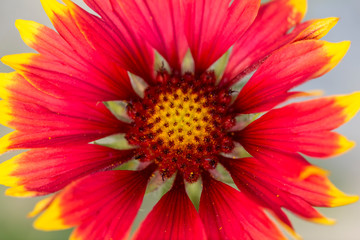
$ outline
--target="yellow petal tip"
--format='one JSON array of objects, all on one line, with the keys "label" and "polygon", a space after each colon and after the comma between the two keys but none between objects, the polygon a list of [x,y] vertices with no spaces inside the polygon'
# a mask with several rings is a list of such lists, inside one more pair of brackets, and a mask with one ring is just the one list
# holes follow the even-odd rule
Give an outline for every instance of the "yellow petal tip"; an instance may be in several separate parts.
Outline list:
[{"label": "yellow petal tip", "polygon": [[7,63],[8,56],[12,56],[10,55],[6,55],[2,57],[1,56],[0,60],[3,64],[7,64],[6,61]]},{"label": "yellow petal tip", "polygon": [[18,197],[34,197],[39,195],[39,193],[34,191],[30,191],[25,188],[25,186],[18,186],[16,187],[10,188],[5,191],[5,193],[7,196]]},{"label": "yellow petal tip", "polygon": [[3,56],[0,60],[2,60],[0,61],[7,65],[9,65],[14,62],[16,62],[17,57],[22,54],[13,54],[11,55],[7,55]]},{"label": "yellow petal tip", "polygon": [[320,90],[310,90],[312,91],[304,92],[298,92],[290,97],[293,97],[291,98],[296,97],[317,97],[322,96],[324,95],[324,91]]},{"label": "yellow petal tip", "polygon": [[355,92],[349,95],[339,96],[335,98],[335,104],[340,107],[343,108],[343,113],[345,117],[344,123],[348,121],[356,115],[360,109],[360,92]]},{"label": "yellow petal tip", "polygon": [[56,15],[64,15],[65,13],[66,7],[62,4],[55,0],[40,0],[43,7],[47,15],[53,23],[55,15],[56,12]]},{"label": "yellow petal tip", "polygon": [[29,213],[28,213],[27,217],[30,218],[31,218],[36,216],[42,212],[49,206],[53,199],[53,197],[49,197],[44,199],[43,199],[38,202],[35,206],[33,210]]},{"label": "yellow petal tip", "polygon": [[338,23],[339,19],[338,17],[330,17],[322,19],[318,19],[312,20],[319,29],[323,29],[327,31],[327,32],[332,28]]},{"label": "yellow petal tip", "polygon": [[16,80],[17,74],[16,72],[12,72],[8,73],[0,73],[0,98],[4,99],[8,99],[11,95],[11,91],[9,91],[9,90]]},{"label": "yellow petal tip", "polygon": [[309,166],[308,166],[300,173],[299,178],[301,180],[303,180],[311,176],[316,175],[326,176],[329,175],[329,172],[325,170],[315,166],[311,165]]},{"label": "yellow petal tip", "polygon": [[341,191],[334,185],[328,180],[327,184],[328,188],[327,194],[332,197],[328,201],[327,206],[332,207],[344,206],[345,205],[351,204],[359,200],[359,196],[355,195],[348,195]]},{"label": "yellow petal tip", "polygon": [[345,194],[339,190],[337,189],[336,188],[336,193],[331,193],[337,196],[331,200],[329,204],[330,207],[335,207],[342,206],[354,203],[358,201],[359,200],[359,196],[354,195],[350,196]]},{"label": "yellow petal tip", "polygon": [[300,14],[302,19],[305,15],[307,11],[307,0],[289,0],[288,3],[290,5],[294,8],[294,11]]},{"label": "yellow petal tip", "polygon": [[319,217],[321,218],[316,218],[308,219],[312,222],[324,225],[333,225],[337,222],[336,221],[335,219],[331,219],[324,217]]},{"label": "yellow petal tip", "polygon": [[7,152],[9,150],[10,150],[11,143],[11,139],[10,139],[14,132],[12,132],[6,135],[1,138],[0,139],[0,154]]},{"label": "yellow petal tip", "polygon": [[14,187],[19,185],[20,179],[17,177],[12,175],[14,172],[18,167],[18,164],[13,160],[17,157],[13,157],[15,158],[6,161],[0,164],[0,184],[10,187]]},{"label": "yellow petal tip", "polygon": [[320,39],[326,35],[337,23],[339,19],[340,18],[334,17],[328,17],[330,18],[321,19],[317,19],[309,21],[309,26],[306,27],[297,37],[295,41],[301,40],[312,39]]},{"label": "yellow petal tip", "polygon": [[321,52],[322,51],[320,55],[326,58],[326,63],[315,75],[320,76],[328,72],[336,66],[343,58],[347,52],[351,44],[351,42],[350,41],[346,41],[335,43],[324,41],[319,40],[315,40],[313,41],[317,41],[322,44],[321,48]]},{"label": "yellow petal tip", "polygon": [[18,30],[20,30],[24,28],[28,28],[27,27],[32,21],[25,20],[21,19],[17,19],[16,21],[15,19],[15,25]]},{"label": "yellow petal tip", "polygon": [[340,155],[348,151],[353,148],[356,144],[354,141],[349,140],[345,137],[341,135],[339,135],[338,143],[338,146],[334,154],[334,156]]},{"label": "yellow petal tip", "polygon": [[7,55],[0,59],[4,64],[9,66],[15,69],[19,67],[21,65],[27,64],[27,65],[31,62],[31,58],[38,54],[32,53],[23,53],[19,54]]},{"label": "yellow petal tip", "polygon": [[10,122],[14,120],[14,111],[8,101],[3,100],[1,101],[0,102],[0,122],[3,126],[4,125],[8,127],[12,127],[11,126]]},{"label": "yellow petal tip", "polygon": [[36,41],[36,37],[39,31],[38,29],[39,29],[40,24],[36,23],[36,22],[19,19],[17,21],[16,19],[15,25],[19,32],[24,42],[31,47]]},{"label": "yellow petal tip", "polygon": [[338,64],[342,59],[345,55],[350,47],[351,43],[350,41],[343,41],[341,42],[335,43],[325,42],[324,46],[324,50],[325,50],[327,54],[330,58],[329,64],[331,67],[332,68]]},{"label": "yellow petal tip", "polygon": [[[83,240],[81,238],[77,236],[75,231],[74,230],[69,239],[70,240]],[[127,239],[129,238],[125,238],[123,239]]]},{"label": "yellow petal tip", "polygon": [[297,233],[294,229],[281,221],[279,221],[279,222],[284,229],[290,234],[293,239],[298,240],[303,240],[302,236]]},{"label": "yellow petal tip", "polygon": [[65,224],[62,218],[61,217],[62,210],[60,206],[60,202],[59,197],[62,195],[58,195],[58,197],[54,199],[50,206],[48,207],[44,213],[37,218],[33,225],[35,229],[46,231],[50,231],[67,229],[73,227],[70,225]]}]

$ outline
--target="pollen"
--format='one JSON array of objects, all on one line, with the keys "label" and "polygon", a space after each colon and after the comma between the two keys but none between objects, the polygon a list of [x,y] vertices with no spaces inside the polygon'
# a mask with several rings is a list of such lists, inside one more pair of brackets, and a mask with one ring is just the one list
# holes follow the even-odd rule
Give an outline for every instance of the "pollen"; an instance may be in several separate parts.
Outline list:
[{"label": "pollen", "polygon": [[215,87],[215,77],[213,73],[207,73],[197,78],[190,74],[186,74],[180,77],[176,76],[171,76],[163,72],[158,74],[158,79],[162,81],[158,85],[147,88],[143,99],[132,101],[128,106],[128,114],[134,120],[132,128],[127,134],[127,138],[130,144],[139,146],[138,154],[136,158],[141,161],[153,161],[157,164],[164,179],[172,176],[176,171],[180,171],[188,182],[196,182],[202,171],[217,167],[217,155],[221,152],[228,152],[232,150],[233,144],[231,140],[227,135],[227,129],[232,126],[228,124],[233,118],[227,114],[228,105],[231,101],[230,92]]},{"label": "pollen", "polygon": [[[155,107],[155,111],[149,119],[148,124],[153,125],[157,132],[159,130],[160,133],[156,135],[155,141],[163,140],[167,145],[175,144],[178,149],[183,149],[183,150],[191,145],[198,145],[205,142],[205,138],[210,138],[210,132],[214,130],[214,125],[209,120],[205,121],[210,114],[208,108],[204,106],[206,103],[206,99],[198,97],[198,94],[194,93],[190,90],[189,92],[185,92],[181,89],[177,89],[174,93],[170,93],[160,94],[158,103]],[[160,118],[160,122],[156,120]]]}]

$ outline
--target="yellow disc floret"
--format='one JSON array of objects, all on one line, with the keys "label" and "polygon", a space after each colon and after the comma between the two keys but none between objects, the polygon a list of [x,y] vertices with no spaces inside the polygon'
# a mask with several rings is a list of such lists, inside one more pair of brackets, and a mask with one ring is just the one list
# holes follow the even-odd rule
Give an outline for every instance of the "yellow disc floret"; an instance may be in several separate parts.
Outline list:
[{"label": "yellow disc floret", "polygon": [[165,144],[175,144],[177,149],[183,149],[190,144],[199,145],[207,139],[215,127],[211,124],[213,120],[209,111],[208,107],[205,107],[206,99],[200,97],[191,91],[184,93],[181,89],[177,89],[174,93],[170,93],[160,94],[158,103],[155,107],[155,112],[148,120],[148,124],[154,124],[156,131],[161,130],[154,140],[163,140]]}]

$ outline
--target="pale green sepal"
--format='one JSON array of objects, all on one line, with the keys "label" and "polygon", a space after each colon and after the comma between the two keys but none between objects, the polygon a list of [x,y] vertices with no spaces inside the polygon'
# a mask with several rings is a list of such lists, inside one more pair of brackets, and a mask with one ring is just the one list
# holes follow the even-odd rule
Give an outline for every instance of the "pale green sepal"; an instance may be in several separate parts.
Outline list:
[{"label": "pale green sepal", "polygon": [[244,128],[257,119],[261,116],[261,113],[258,113],[254,114],[241,114],[235,117],[236,123],[236,124],[233,128],[229,129],[232,131],[236,131],[244,129]]},{"label": "pale green sepal", "polygon": [[236,99],[243,88],[251,78],[255,72],[256,71],[253,71],[245,76],[240,80],[235,82],[231,87],[231,89],[233,92],[232,96],[232,100],[231,103],[233,103]]},{"label": "pale green sepal", "polygon": [[202,183],[200,179],[197,182],[193,183],[191,183],[185,182],[186,190],[189,197],[193,204],[197,210],[199,209],[199,205],[202,188]]},{"label": "pale green sepal", "polygon": [[136,146],[130,145],[126,139],[124,133],[119,133],[121,134],[116,134],[91,142],[91,143],[107,147],[114,149],[121,150],[126,150],[136,148]]},{"label": "pale green sepal", "polygon": [[114,170],[133,170],[133,171],[137,170],[137,169],[139,165],[139,161],[135,159],[131,159],[133,160],[128,161],[113,169]]},{"label": "pale green sepal", "polygon": [[144,93],[148,85],[142,78],[129,72],[128,73],[130,80],[130,81],[135,92],[142,98],[144,97]]},{"label": "pale green sepal", "polygon": [[182,63],[182,74],[189,73],[194,73],[195,69],[195,65],[194,60],[190,51],[189,49],[186,53]]},{"label": "pale green sepal", "polygon": [[[161,54],[156,51],[154,51],[155,55],[154,62],[154,67],[155,71],[157,71],[166,70],[169,74],[171,71],[171,69],[168,63]],[[154,73],[157,74],[157,73],[158,72]]]},{"label": "pale green sepal", "polygon": [[234,148],[230,153],[221,153],[222,156],[233,159],[249,157],[253,157],[239,144],[240,143],[234,142],[235,147]]},{"label": "pale green sepal", "polygon": [[224,73],[230,57],[231,51],[232,48],[231,48],[221,56],[216,62],[212,64],[208,70],[213,71],[214,71],[216,78],[216,83],[219,83]]},{"label": "pale green sepal", "polygon": [[126,111],[127,103],[123,101],[107,101],[103,103],[105,104],[105,105],[117,119],[121,120],[121,121],[129,123],[133,121],[132,120],[127,114],[127,109]]},{"label": "pale green sepal", "polygon": [[210,171],[215,178],[220,181],[225,182],[223,183],[233,184],[234,182],[230,174],[221,164],[217,164],[217,167],[213,170]]},{"label": "pale green sepal", "polygon": [[175,173],[171,178],[165,179],[163,179],[160,173],[158,171],[156,172],[155,172],[148,185],[147,184],[146,194],[151,193],[152,193],[160,199],[164,194],[170,190],[173,184],[175,177]]}]

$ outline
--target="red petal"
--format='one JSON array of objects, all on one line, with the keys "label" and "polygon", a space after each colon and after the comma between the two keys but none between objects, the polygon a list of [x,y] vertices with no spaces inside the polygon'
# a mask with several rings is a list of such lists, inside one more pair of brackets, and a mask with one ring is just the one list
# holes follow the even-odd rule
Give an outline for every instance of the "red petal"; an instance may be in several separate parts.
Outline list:
[{"label": "red petal", "polygon": [[[101,16],[101,19],[110,30],[108,31],[113,39],[108,39],[108,38],[101,40],[98,34],[96,31],[85,32],[89,34],[93,34],[94,41],[98,41],[99,45],[105,44],[108,46],[110,42],[116,44],[113,46],[118,46],[114,51],[114,55],[118,55],[122,65],[125,69],[141,77],[151,84],[153,73],[153,68],[154,62],[153,51],[142,37],[137,34],[132,24],[132,20],[123,14],[115,11],[120,3],[119,1],[115,2],[99,0],[84,0],[85,3],[97,13]],[[92,28],[92,25],[88,25],[85,29]],[[110,43],[110,47],[114,45]],[[66,0],[67,4],[70,1]],[[106,44],[105,41],[110,41]]]},{"label": "red petal", "polygon": [[331,224],[334,221],[327,219],[320,214],[313,206],[320,207],[330,207],[342,205],[354,202],[359,198],[348,196],[341,192],[334,186],[331,183],[326,176],[326,172],[305,162],[300,166],[298,160],[296,165],[291,169],[292,173],[288,172],[289,169],[283,170],[282,164],[275,164],[270,167],[260,161],[253,158],[234,159],[222,158],[221,162],[231,174],[232,177],[239,190],[245,194],[260,205],[269,209],[285,224],[292,228],[290,221],[282,210],[283,207],[308,220],[316,222]]},{"label": "red petal", "polygon": [[57,32],[50,28],[44,25],[31,21],[17,19],[15,25],[18,29],[21,36],[23,40],[27,45],[35,50],[41,54],[54,57],[59,59],[63,59],[69,62],[76,64],[81,59],[67,42]]},{"label": "red petal", "polygon": [[[112,22],[106,22],[107,18],[101,19],[88,13],[70,1],[65,0],[66,6],[61,5],[54,0],[49,1],[43,1],[44,8],[51,19],[54,25],[61,35],[72,45],[75,50],[80,47],[79,44],[86,44],[83,48],[85,54],[79,53],[83,56],[89,58],[89,53],[97,53],[101,54],[101,60],[106,67],[107,62],[115,61],[123,68],[136,74],[146,79],[150,79],[153,73],[152,67],[153,59],[151,50],[145,46],[144,42],[139,40],[130,29],[129,21],[125,22],[121,22],[119,16],[114,27]],[[69,30],[69,23],[73,26]],[[111,8],[108,13],[114,12]]]},{"label": "red petal", "polygon": [[152,169],[147,169],[143,171],[109,171],[97,173],[77,181],[66,187],[53,201],[49,208],[35,221],[34,225],[37,229],[48,230],[58,230],[78,226],[72,234],[72,239],[123,239],[126,235],[140,207],[145,191],[148,179],[152,173]]},{"label": "red petal", "polygon": [[290,42],[293,38],[286,38],[287,33],[292,27],[300,22],[304,16],[306,11],[306,0],[299,0],[295,1],[291,0],[276,0],[262,5],[254,22],[243,36],[236,43],[233,47],[229,61],[222,80],[222,83],[231,84],[235,81],[235,77],[249,67],[267,56],[272,52],[285,44]]},{"label": "red petal", "polygon": [[46,102],[50,106],[54,105],[53,101],[56,102],[60,100],[43,93],[39,91],[30,84],[19,74],[15,72],[10,73],[0,73],[0,97],[3,99],[10,100],[8,99],[26,102],[38,103],[42,103]]},{"label": "red petal", "polygon": [[345,137],[330,131],[343,124],[352,118],[360,108],[360,92],[349,95],[324,98],[291,104],[279,109],[272,110],[253,122],[241,131],[235,132],[234,139],[240,142],[251,155],[260,159],[274,151],[290,152],[291,153],[300,152],[309,156],[316,157],[327,157],[337,155],[346,151],[352,147],[355,143],[348,141]]},{"label": "red petal", "polygon": [[233,1],[225,0],[217,0],[199,1],[187,0],[184,5],[185,11],[185,32],[192,55],[194,59],[196,72],[200,73],[204,71],[219,58],[241,37],[251,24],[255,18],[259,7],[260,1],[256,0],[237,0]]},{"label": "red petal", "polygon": [[70,100],[91,101],[98,101],[119,100],[128,99],[136,95],[132,89],[128,75],[126,71],[116,66],[112,63],[107,65],[107,69],[111,71],[107,73],[102,72],[97,69],[94,69],[94,65],[78,63],[73,63],[64,59],[57,59],[50,56],[35,54],[19,54],[2,57],[2,61],[16,70],[28,80],[33,85],[40,90],[58,98],[62,98]]},{"label": "red petal", "polygon": [[195,208],[186,193],[182,177],[177,177],[171,190],[163,196],[143,222],[138,230],[134,239],[140,240],[144,239],[151,240],[164,239],[175,240],[192,239],[197,240],[206,239],[204,229],[199,216]]},{"label": "red petal", "polygon": [[317,40],[308,40],[294,43],[283,48],[272,55],[263,63],[249,81],[244,87],[239,94],[233,105],[236,113],[254,113],[266,111],[270,109],[294,95],[299,94],[296,92],[287,92],[291,89],[311,79],[321,76],[335,67],[345,54],[350,46],[349,42],[333,43]]},{"label": "red petal", "polygon": [[120,2],[115,0],[111,0],[115,12],[120,15],[128,15],[134,28],[139,31],[139,35],[143,37],[147,41],[162,55],[172,68],[181,71],[181,65],[187,49],[187,42],[184,33],[184,25],[183,15],[181,12],[180,0],[174,0],[167,1],[159,0],[146,0],[124,1]]},{"label": "red petal", "polygon": [[207,234],[212,240],[219,239],[269,239],[286,239],[268,217],[264,213],[261,208],[245,197],[244,195],[233,188],[208,176],[203,176],[203,189],[200,201],[199,213],[204,225]]},{"label": "red petal", "polygon": [[10,100],[8,101],[2,100],[0,109],[1,113],[0,122],[4,125],[14,128],[17,130],[7,135],[0,139],[1,144],[0,152],[6,151],[10,149],[23,149],[32,148],[53,147],[61,145],[74,145],[87,143],[117,133],[125,132],[128,129],[129,125],[118,120],[111,113],[102,103],[84,103],[76,102],[58,101],[56,105],[51,105],[47,106],[47,101],[40,104],[27,103]]},{"label": "red petal", "polygon": [[[84,11],[72,4],[73,8],[68,8],[54,1],[47,1],[44,5],[46,10],[60,34],[40,24],[31,21],[17,20],[16,25],[20,31],[23,40],[31,47],[50,58],[49,61],[54,61],[72,67],[75,73],[82,72],[86,77],[78,79],[74,79],[67,83],[72,89],[73,94],[80,91],[75,91],[75,88],[85,84],[93,85],[92,91],[88,97],[104,100],[125,99],[129,98],[133,92],[126,71],[120,68],[118,59],[119,55],[115,54],[116,44],[109,46],[110,43],[114,43],[111,34],[111,30],[107,28],[101,20],[94,16]],[[95,31],[98,41],[92,39],[89,35]],[[39,88],[41,88],[48,92],[52,92],[51,88],[49,89],[40,84]],[[108,45],[103,44],[99,47],[99,41],[105,41]],[[83,29],[90,24],[92,29]],[[86,87],[84,90],[90,91]],[[96,92],[96,88],[99,88]]]},{"label": "red petal", "polygon": [[[101,100],[128,99],[133,93],[126,71],[120,68],[116,61],[113,53],[106,52],[104,49],[114,49],[116,45],[106,48],[104,43],[101,48],[95,48],[94,43],[89,42],[91,37],[82,35],[86,33],[89,34],[96,31],[98,39],[102,40],[108,38],[106,41],[114,40],[109,35],[111,31],[105,31],[107,26],[103,26],[100,20],[75,6],[70,9],[54,1],[48,1],[45,5],[46,9],[57,27],[59,28],[60,36],[54,31],[42,25],[33,22],[20,20],[16,24],[24,40],[29,46],[34,48],[42,54],[47,55],[46,61],[52,61],[61,66],[46,69],[56,70],[57,68],[59,73],[63,73],[60,68],[64,65],[72,69],[63,80],[68,87],[68,91],[75,95],[84,92],[74,90],[83,87],[91,99]],[[39,79],[40,83],[36,84],[38,82],[33,80],[38,87],[50,93],[55,91],[48,87],[54,84],[44,83],[44,79]],[[85,25],[93,24],[88,32],[81,28],[83,21]],[[74,77],[69,81],[69,76],[82,76],[79,78]],[[55,21],[57,16],[62,22]],[[98,38],[99,34],[101,34],[102,38]],[[16,65],[17,59],[13,59]],[[50,80],[56,81],[56,77]],[[49,70],[49,74],[54,73]],[[93,76],[89,79],[89,75]],[[66,29],[64,24],[67,24]]]},{"label": "red petal", "polygon": [[63,188],[70,183],[77,179],[93,173],[115,167],[129,160],[134,155],[134,150],[128,150],[120,151],[92,144],[87,144],[74,147],[47,148],[43,149],[34,149],[18,155],[11,159],[0,164],[0,183],[13,188],[7,190],[7,195],[24,196],[28,196],[28,191],[37,195],[44,195],[55,192]]}]

